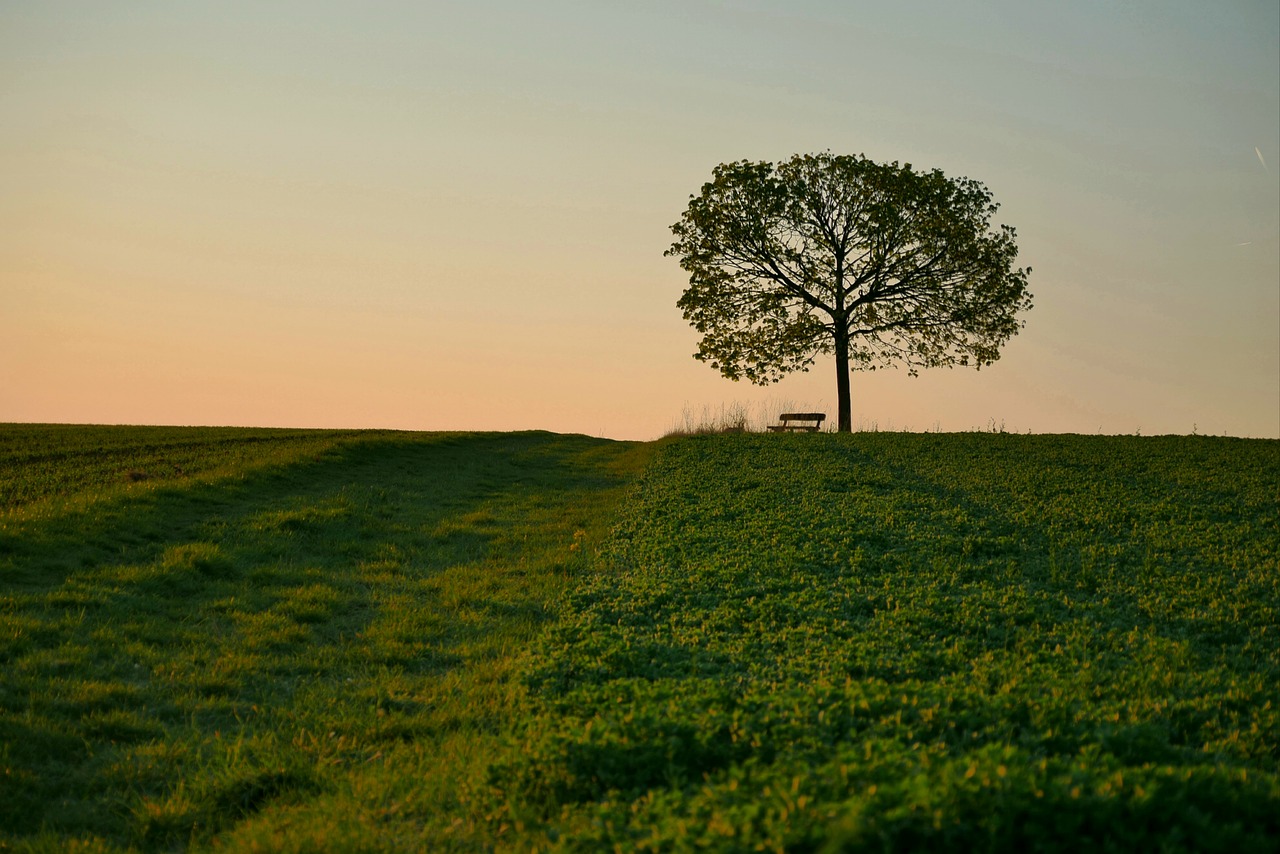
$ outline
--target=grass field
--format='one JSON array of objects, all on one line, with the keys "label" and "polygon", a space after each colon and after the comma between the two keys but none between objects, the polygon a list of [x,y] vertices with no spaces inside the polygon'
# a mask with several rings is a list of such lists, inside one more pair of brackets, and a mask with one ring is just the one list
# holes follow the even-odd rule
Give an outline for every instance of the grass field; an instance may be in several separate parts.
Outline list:
[{"label": "grass field", "polygon": [[550,600],[586,569],[616,493],[647,453],[646,447],[549,434],[478,435],[159,430],[147,428],[0,428],[0,464],[10,503],[0,521],[0,766],[0,844],[60,850],[73,839],[103,847],[160,850],[219,842],[234,848],[326,847],[413,850],[423,837],[443,837],[457,816],[455,784],[489,761],[492,742],[513,716],[510,672],[546,619]]},{"label": "grass field", "polygon": [[0,426],[5,509],[0,517],[0,848],[307,850],[1080,850],[1273,850],[1280,833],[1280,442],[1218,438],[864,434],[703,436],[640,445],[549,434],[443,434],[42,427]]}]

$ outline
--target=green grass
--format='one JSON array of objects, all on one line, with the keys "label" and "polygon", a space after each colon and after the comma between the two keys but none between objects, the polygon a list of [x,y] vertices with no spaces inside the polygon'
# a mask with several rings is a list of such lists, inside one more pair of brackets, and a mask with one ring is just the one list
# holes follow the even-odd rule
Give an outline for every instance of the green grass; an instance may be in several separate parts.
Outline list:
[{"label": "green grass", "polygon": [[0,426],[0,465],[7,494],[0,533],[0,848],[115,850],[870,850],[1271,850],[1280,831],[1280,442],[1215,438],[861,434],[706,436],[642,445],[547,434],[438,434]]},{"label": "green grass", "polygon": [[610,565],[575,589],[524,675],[534,700],[508,755],[489,769],[497,812],[533,840],[565,849],[728,850],[1272,850],[1280,833],[1280,597],[1279,443],[1195,438],[1088,438],[1056,436],[854,434],[850,436],[721,436],[667,443],[647,472],[610,544]]},{"label": "green grass", "polygon": [[[121,428],[25,428],[7,427],[3,462],[15,500],[0,521],[0,767],[0,842],[59,850],[74,839],[113,848],[160,850],[219,842],[234,848],[416,848],[424,837],[448,837],[458,781],[472,776],[513,714],[511,670],[548,617],[548,602],[587,567],[617,492],[647,450],[633,445],[551,434],[284,434],[265,442],[258,434]],[[142,460],[179,459],[190,474],[140,481],[126,479]],[[32,449],[42,445],[74,462],[51,470]],[[64,489],[57,501],[34,496],[30,483],[56,483]]]},{"label": "green grass", "polygon": [[394,432],[225,428],[121,427],[99,426],[0,424],[0,510],[11,512],[21,508],[28,517],[41,510],[65,509],[68,502],[99,501],[111,496],[142,493],[169,483],[188,483],[237,475],[265,465],[280,465],[323,454],[345,438],[367,440],[376,435],[395,436]]}]

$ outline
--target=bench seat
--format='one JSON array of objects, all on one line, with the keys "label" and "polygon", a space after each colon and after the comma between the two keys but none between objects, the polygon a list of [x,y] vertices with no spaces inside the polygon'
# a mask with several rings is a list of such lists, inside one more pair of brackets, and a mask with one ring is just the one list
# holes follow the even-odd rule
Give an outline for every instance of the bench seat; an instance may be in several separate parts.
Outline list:
[{"label": "bench seat", "polygon": [[818,432],[825,418],[825,413],[811,413],[784,413],[779,416],[780,424],[767,426],[770,432]]}]

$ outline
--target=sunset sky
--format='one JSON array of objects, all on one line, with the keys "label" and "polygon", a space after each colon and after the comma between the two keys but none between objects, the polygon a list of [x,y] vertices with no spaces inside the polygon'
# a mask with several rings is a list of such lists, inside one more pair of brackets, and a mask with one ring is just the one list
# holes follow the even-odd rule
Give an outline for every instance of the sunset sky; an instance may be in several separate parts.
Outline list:
[{"label": "sunset sky", "polygon": [[451,2],[7,2],[0,4],[0,421],[438,429],[545,429],[622,438],[652,439],[705,406],[836,408],[832,360],[766,389],[728,381],[692,357],[698,339],[675,305],[687,280],[665,250],[685,205],[719,162],[825,151],[901,161],[983,181],[1001,206],[995,221],[1015,226],[1035,301],[1024,328],[990,369],[853,374],[854,424],[877,429],[1210,434],[1280,437],[1280,6],[1273,0],[1100,2],[957,2],[474,0]]}]

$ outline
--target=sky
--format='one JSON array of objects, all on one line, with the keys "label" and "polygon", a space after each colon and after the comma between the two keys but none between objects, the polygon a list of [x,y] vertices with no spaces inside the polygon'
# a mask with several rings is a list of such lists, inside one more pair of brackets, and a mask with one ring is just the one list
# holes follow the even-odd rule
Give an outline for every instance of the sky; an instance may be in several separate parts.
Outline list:
[{"label": "sky", "polygon": [[836,411],[832,359],[766,388],[731,382],[692,357],[698,339],[675,305],[688,281],[667,250],[671,228],[717,163],[831,150],[981,180],[1001,206],[994,221],[1015,226],[1035,305],[997,363],[987,368],[853,374],[853,422],[860,429],[1280,436],[1280,8],[1274,0],[843,2],[832,0],[436,0],[432,2],[77,2],[9,0],[0,6],[0,422],[38,422],[505,430],[536,429],[650,440],[689,420],[743,407],[758,421],[787,408]]}]

